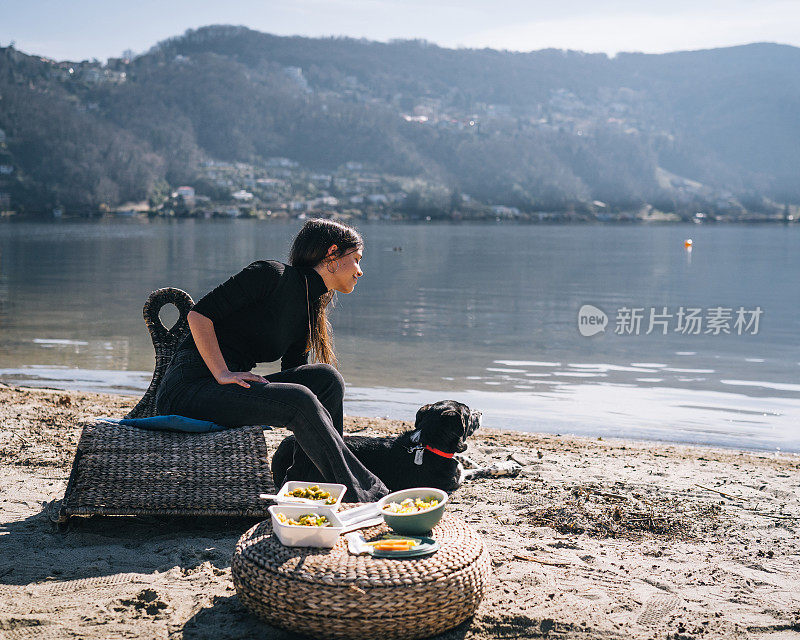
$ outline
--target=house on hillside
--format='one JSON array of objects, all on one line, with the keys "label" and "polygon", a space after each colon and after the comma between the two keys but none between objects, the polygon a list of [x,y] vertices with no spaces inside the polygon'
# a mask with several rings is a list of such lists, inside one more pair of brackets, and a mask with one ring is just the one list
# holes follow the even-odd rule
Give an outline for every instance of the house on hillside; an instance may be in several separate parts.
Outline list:
[{"label": "house on hillside", "polygon": [[338,206],[339,202],[337,198],[330,196],[324,196],[308,201],[307,204],[308,208],[334,207]]},{"label": "house on hillside", "polygon": [[105,69],[103,72],[104,80],[111,83],[116,84],[120,84],[126,82],[127,78],[127,73],[123,71],[118,71],[109,69]]},{"label": "house on hillside", "polygon": [[236,200],[242,202],[252,201],[254,197],[252,193],[242,189],[232,193],[232,197]]},{"label": "house on hillside", "polygon": [[175,193],[175,197],[181,197],[186,205],[190,207],[195,205],[195,189],[190,186],[181,186],[177,188]]},{"label": "house on hillside", "polygon": [[497,217],[506,218],[512,218],[516,217],[520,215],[520,210],[516,207],[510,207],[503,205],[496,205],[491,207],[492,211]]}]

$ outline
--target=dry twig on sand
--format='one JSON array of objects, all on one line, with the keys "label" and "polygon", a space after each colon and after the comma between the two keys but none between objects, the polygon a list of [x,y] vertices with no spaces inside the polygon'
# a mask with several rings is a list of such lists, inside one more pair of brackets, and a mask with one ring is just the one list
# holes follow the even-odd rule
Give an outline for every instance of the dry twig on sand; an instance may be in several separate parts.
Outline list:
[{"label": "dry twig on sand", "polygon": [[742,496],[736,496],[728,494],[718,490],[695,483],[694,487],[695,486],[705,490],[710,491],[731,499],[740,500],[745,498]]},{"label": "dry twig on sand", "polygon": [[559,567],[562,568],[572,566],[568,563],[562,563],[549,561],[541,559],[526,555],[518,554],[514,554],[514,558],[527,561],[535,562],[543,565]]}]

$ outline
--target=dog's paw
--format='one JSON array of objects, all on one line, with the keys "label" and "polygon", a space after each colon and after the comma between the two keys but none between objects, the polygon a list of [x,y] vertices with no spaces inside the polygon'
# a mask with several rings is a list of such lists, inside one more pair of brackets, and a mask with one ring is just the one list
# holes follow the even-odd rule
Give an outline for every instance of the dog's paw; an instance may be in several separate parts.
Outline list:
[{"label": "dog's paw", "polygon": [[461,465],[462,472],[465,468],[467,469],[471,469],[479,467],[479,464],[464,454],[458,453],[454,455],[454,459]]},{"label": "dog's paw", "polygon": [[466,478],[466,471],[460,461],[457,466],[457,470],[455,480],[455,485],[453,491],[461,487],[463,483]]},{"label": "dog's paw", "polygon": [[486,467],[475,469],[469,469],[464,472],[465,479],[473,479],[491,477],[516,477],[520,472],[522,468],[518,463],[509,460]]}]

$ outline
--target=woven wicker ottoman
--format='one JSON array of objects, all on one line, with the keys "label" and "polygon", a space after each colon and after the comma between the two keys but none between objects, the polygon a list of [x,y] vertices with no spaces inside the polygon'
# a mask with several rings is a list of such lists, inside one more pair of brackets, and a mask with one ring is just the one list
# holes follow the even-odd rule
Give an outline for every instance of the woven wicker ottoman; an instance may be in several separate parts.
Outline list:
[{"label": "woven wicker ottoman", "polygon": [[[332,549],[284,547],[273,534],[270,520],[263,522],[247,531],[239,540],[232,561],[232,575],[237,594],[248,609],[273,626],[322,638],[382,639],[430,637],[454,627],[473,615],[485,593],[491,570],[490,558],[482,539],[460,520],[447,514],[431,534],[440,544],[440,550],[429,556],[405,559],[385,559],[350,555],[343,535]],[[385,523],[362,531],[368,540],[389,530]]]}]

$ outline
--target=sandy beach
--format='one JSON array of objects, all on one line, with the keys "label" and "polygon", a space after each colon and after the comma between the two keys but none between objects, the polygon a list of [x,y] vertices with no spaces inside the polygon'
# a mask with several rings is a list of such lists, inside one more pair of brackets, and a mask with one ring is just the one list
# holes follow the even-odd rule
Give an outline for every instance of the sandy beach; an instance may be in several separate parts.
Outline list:
[{"label": "sandy beach", "polygon": [[[777,640],[800,638],[800,472],[800,455],[533,434],[482,428],[472,439],[467,454],[483,466],[512,459],[523,466],[519,476],[471,480],[454,494],[449,509],[462,517],[486,539],[495,572],[489,594],[474,617],[441,638],[625,638],[629,639],[750,638]],[[143,517],[78,519],[61,531],[49,520],[48,505],[62,497],[83,423],[98,416],[122,416],[137,400],[125,396],[1,387],[0,402],[0,638],[299,638],[263,624],[239,603],[231,582],[230,562],[235,542],[256,521],[243,519]],[[412,426],[403,422],[347,416],[345,430],[371,436],[397,432]],[[278,428],[264,433],[271,453],[286,433]]]}]

